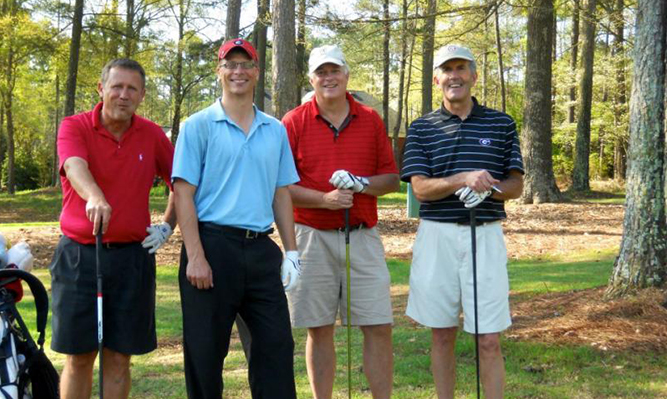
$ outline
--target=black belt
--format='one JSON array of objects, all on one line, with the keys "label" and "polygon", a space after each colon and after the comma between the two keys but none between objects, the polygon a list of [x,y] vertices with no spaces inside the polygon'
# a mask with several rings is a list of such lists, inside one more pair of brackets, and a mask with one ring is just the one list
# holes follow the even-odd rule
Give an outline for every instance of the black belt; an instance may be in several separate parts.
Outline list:
[{"label": "black belt", "polygon": [[268,230],[261,232],[256,231],[247,229],[243,229],[230,226],[220,225],[214,223],[206,222],[200,222],[200,225],[205,228],[216,232],[223,233],[227,235],[231,235],[236,236],[247,239],[254,239],[269,235],[273,233],[274,229],[272,227]]},{"label": "black belt", "polygon": [[[468,219],[462,219],[464,220],[459,220],[454,222],[458,225],[469,226],[471,225],[471,221]],[[481,226],[492,223],[496,222],[497,220],[488,221],[484,221],[476,220],[475,226]]]},{"label": "black belt", "polygon": [[[363,223],[359,223],[361,224],[357,224],[349,226],[349,231],[358,230],[365,228],[365,224]],[[334,229],[340,232],[344,232],[346,231],[346,227],[341,227]]]},{"label": "black belt", "polygon": [[[134,245],[139,244],[139,242],[106,242],[102,243],[102,248],[106,249],[111,250],[126,248],[126,247]],[[94,247],[97,245],[95,244],[88,244],[88,246]]]}]

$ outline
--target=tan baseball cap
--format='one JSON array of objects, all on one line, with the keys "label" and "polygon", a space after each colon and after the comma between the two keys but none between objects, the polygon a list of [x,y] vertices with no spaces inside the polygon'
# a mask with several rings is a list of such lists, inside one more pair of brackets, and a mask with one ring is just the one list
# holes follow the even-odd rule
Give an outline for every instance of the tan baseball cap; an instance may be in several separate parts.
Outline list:
[{"label": "tan baseball cap", "polygon": [[345,66],[347,65],[344,54],[340,48],[334,45],[327,45],[315,48],[311,51],[309,59],[309,74],[311,74],[322,65],[328,63],[332,63],[341,66]]},{"label": "tan baseball cap", "polygon": [[443,64],[450,60],[455,59],[462,59],[474,62],[475,59],[472,53],[468,48],[458,45],[454,44],[450,44],[440,48],[435,55],[434,60],[434,69],[438,68]]}]

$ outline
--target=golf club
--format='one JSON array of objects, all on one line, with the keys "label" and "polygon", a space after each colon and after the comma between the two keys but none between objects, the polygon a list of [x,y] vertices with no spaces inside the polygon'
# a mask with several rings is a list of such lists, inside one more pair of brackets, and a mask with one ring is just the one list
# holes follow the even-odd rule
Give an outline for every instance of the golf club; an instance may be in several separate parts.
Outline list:
[{"label": "golf club", "polygon": [[351,399],[351,292],[351,277],[350,254],[350,239],[349,209],[345,209],[345,234],[346,268],[346,274],[347,288],[346,292],[347,300],[347,366],[348,388],[348,398]]},{"label": "golf club", "polygon": [[100,226],[96,236],[96,264],[97,286],[97,325],[99,368],[99,398],[103,399],[103,322],[103,292],[102,285],[103,281],[100,256],[102,248],[102,226]]},{"label": "golf club", "polygon": [[477,282],[477,273],[476,250],[476,212],[474,207],[470,209],[470,223],[471,231],[472,253],[473,292],[474,298],[474,316],[475,338],[476,375],[476,379],[477,399],[480,399],[480,369],[479,346],[478,321],[478,305]]}]

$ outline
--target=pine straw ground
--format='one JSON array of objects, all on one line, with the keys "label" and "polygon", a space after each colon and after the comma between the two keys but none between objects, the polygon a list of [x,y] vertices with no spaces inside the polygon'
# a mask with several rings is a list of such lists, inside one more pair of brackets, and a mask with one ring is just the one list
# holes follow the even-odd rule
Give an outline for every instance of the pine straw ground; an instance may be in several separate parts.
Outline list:
[{"label": "pine straw ground", "polygon": [[[608,301],[602,300],[604,288],[561,293],[552,293],[525,298],[512,295],[512,309],[514,324],[506,334],[509,339],[535,341],[558,344],[590,345],[600,350],[667,351],[667,298],[664,291],[647,290],[633,298]],[[504,222],[509,258],[514,259],[530,259],[553,258],[579,251],[594,253],[597,248],[601,250],[618,247],[622,233],[623,205],[575,203],[508,206],[508,220]],[[409,260],[418,220],[406,218],[404,208],[381,208],[379,227],[388,257]],[[47,267],[59,234],[58,227],[27,227],[4,232],[10,242],[25,240],[30,243],[38,267]],[[180,237],[178,231],[167,246],[159,251],[158,264],[177,265],[180,248]],[[394,302],[398,309],[403,308],[404,294]]]}]

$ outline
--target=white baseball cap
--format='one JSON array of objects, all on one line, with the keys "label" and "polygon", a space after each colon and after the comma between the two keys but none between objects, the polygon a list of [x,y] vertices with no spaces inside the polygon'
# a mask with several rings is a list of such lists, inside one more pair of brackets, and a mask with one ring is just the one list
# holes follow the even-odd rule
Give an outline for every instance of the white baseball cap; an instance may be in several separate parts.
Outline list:
[{"label": "white baseball cap", "polygon": [[462,59],[474,62],[475,59],[471,51],[467,48],[456,44],[447,45],[440,48],[435,55],[434,60],[434,69],[438,68],[443,64],[450,60],[455,59]]},{"label": "white baseball cap", "polygon": [[345,66],[347,65],[344,54],[340,48],[334,45],[327,45],[315,48],[311,51],[309,59],[309,74],[311,74],[322,65],[328,63],[332,63],[341,66]]}]

